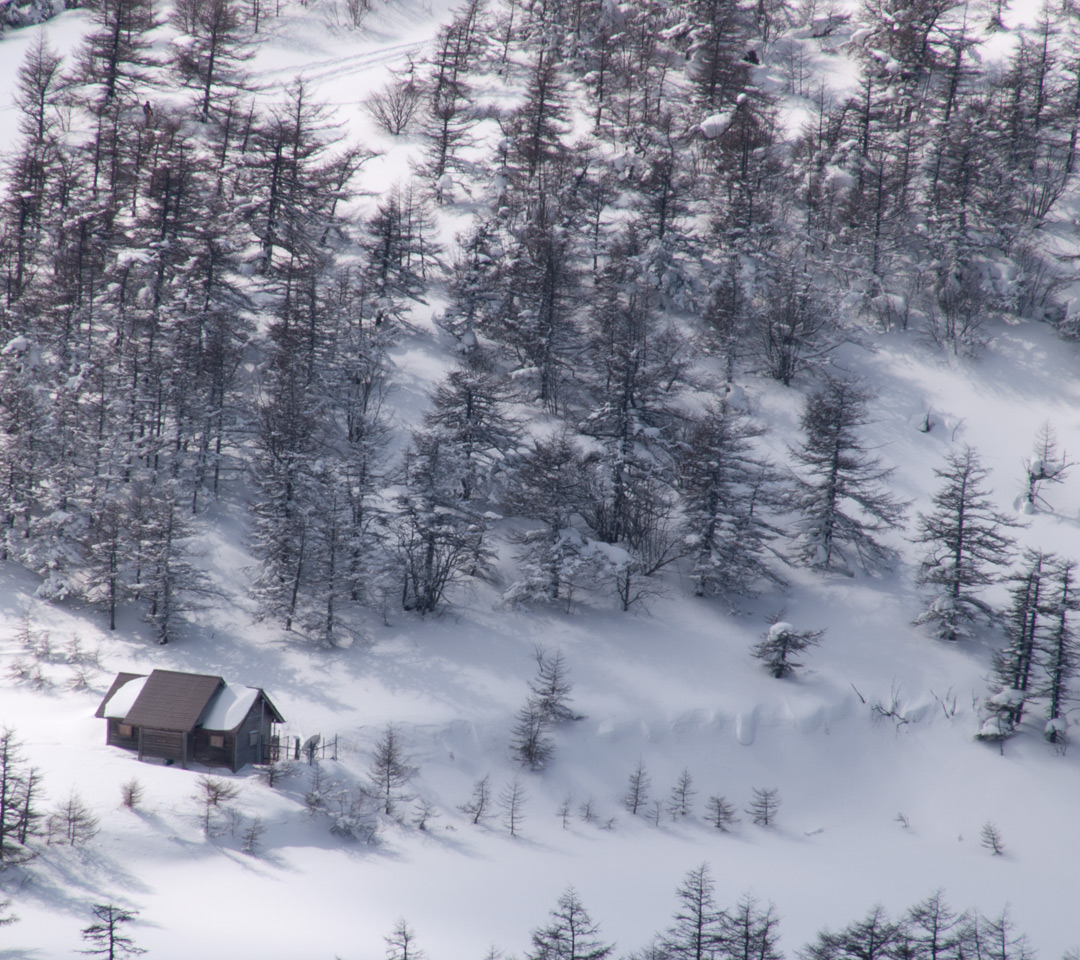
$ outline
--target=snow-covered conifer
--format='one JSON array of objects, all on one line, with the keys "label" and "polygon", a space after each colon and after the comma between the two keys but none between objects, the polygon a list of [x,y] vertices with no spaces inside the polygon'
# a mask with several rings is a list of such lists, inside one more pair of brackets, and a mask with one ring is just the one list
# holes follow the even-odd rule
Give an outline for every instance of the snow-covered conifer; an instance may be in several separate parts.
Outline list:
[{"label": "snow-covered conifer", "polygon": [[807,399],[800,421],[806,439],[790,453],[804,469],[793,495],[793,507],[799,513],[800,557],[809,565],[851,573],[853,560],[869,571],[890,565],[896,552],[880,542],[874,535],[901,525],[907,505],[890,493],[886,485],[893,472],[872,455],[857,431],[870,422],[867,409],[871,394],[854,380],[828,376],[820,388]]},{"label": "snow-covered conifer", "polygon": [[752,655],[763,662],[771,674],[777,678],[787,677],[803,665],[795,658],[802,652],[820,642],[824,634],[824,630],[797,630],[792,624],[777,617],[772,623],[761,641],[752,648]]},{"label": "snow-covered conifer", "polygon": [[926,545],[917,576],[917,583],[934,591],[927,610],[917,618],[916,623],[930,623],[940,638],[952,641],[968,637],[977,618],[991,615],[991,608],[976,593],[1001,578],[996,569],[1005,566],[1011,555],[1015,539],[1007,532],[1018,525],[1015,521],[994,509],[984,486],[989,473],[972,447],[966,445],[963,450],[949,453],[945,467],[936,469],[934,474],[945,482],[932,499],[934,510],[928,514],[919,514],[914,542]]},{"label": "snow-covered conifer", "polygon": [[698,596],[722,595],[730,602],[741,596],[752,596],[764,586],[782,586],[785,581],[768,562],[769,543],[780,532],[768,518],[769,508],[777,506],[777,474],[769,462],[754,450],[754,441],[764,434],[764,428],[752,422],[731,403],[723,400],[688,425],[679,448],[679,482],[684,514],[684,533],[694,561],[691,573]]},{"label": "snow-covered conifer", "polygon": [[1035,686],[1037,658],[1045,630],[1047,573],[1055,558],[1039,551],[1025,550],[1021,570],[1007,578],[1016,584],[1011,591],[1011,603],[1005,615],[1006,646],[995,654],[993,662],[994,672],[993,676],[994,692],[985,705],[990,715],[980,731],[979,738],[1000,740],[1010,735],[1021,721],[1026,703]]}]

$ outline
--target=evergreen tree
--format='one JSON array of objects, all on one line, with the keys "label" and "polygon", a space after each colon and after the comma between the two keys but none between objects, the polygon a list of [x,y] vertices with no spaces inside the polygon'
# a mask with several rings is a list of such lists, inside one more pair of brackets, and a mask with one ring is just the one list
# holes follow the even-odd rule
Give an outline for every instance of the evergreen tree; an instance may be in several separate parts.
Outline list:
[{"label": "evergreen tree", "polygon": [[1006,646],[995,654],[993,663],[996,691],[986,704],[993,716],[983,726],[979,736],[984,738],[1002,739],[1012,734],[1022,718],[1025,705],[1034,687],[1036,662],[1045,630],[1047,568],[1054,563],[1055,558],[1033,550],[1024,550],[1021,571],[1008,578],[1016,584],[1011,591],[1011,601],[1005,617]]},{"label": "evergreen tree", "polygon": [[522,223],[513,242],[503,250],[508,263],[501,281],[499,301],[490,310],[482,332],[507,346],[514,358],[516,379],[529,387],[536,400],[551,414],[564,413],[568,399],[563,395],[575,355],[581,350],[582,339],[575,314],[581,292],[573,230],[571,186],[562,164],[551,164],[543,175],[532,203],[521,201]]},{"label": "evergreen tree", "polygon": [[752,305],[751,319],[756,336],[755,353],[770,376],[788,387],[798,373],[814,366],[836,348],[837,340],[832,319],[814,292],[809,278],[800,276],[791,268],[778,277],[766,279]]},{"label": "evergreen tree", "polygon": [[602,960],[610,954],[615,946],[603,942],[599,937],[599,925],[594,922],[571,886],[560,896],[556,906],[550,912],[550,922],[545,926],[539,927],[531,932],[532,947],[525,955],[528,960]]},{"label": "evergreen tree", "polygon": [[447,467],[447,456],[442,439],[437,432],[417,432],[405,459],[403,477],[406,489],[398,498],[397,514],[391,522],[393,542],[402,579],[402,607],[424,615],[434,611],[443,600],[446,590],[455,582],[488,574],[491,558],[486,542],[484,518],[463,506],[453,486],[453,474]]},{"label": "evergreen tree", "polygon": [[433,183],[441,181],[450,165],[456,161],[456,151],[469,142],[469,132],[475,120],[469,115],[470,93],[468,79],[470,65],[480,46],[481,3],[474,0],[465,4],[453,21],[439,31],[425,87],[427,111],[422,127],[428,158],[425,171]]},{"label": "evergreen tree", "polygon": [[519,777],[515,775],[513,779],[504,787],[500,794],[499,800],[503,813],[505,825],[512,837],[516,837],[523,819],[523,808],[527,795]]},{"label": "evergreen tree", "polygon": [[1051,591],[1046,610],[1048,623],[1040,650],[1041,682],[1037,692],[1047,702],[1045,736],[1052,743],[1062,743],[1066,741],[1065,716],[1066,703],[1070,701],[1070,684],[1080,665],[1080,647],[1072,621],[1073,616],[1080,610],[1080,594],[1076,582],[1076,563],[1070,560],[1060,560],[1049,573],[1052,578]]},{"label": "evergreen tree", "polygon": [[802,950],[801,955],[806,960],[840,960],[844,958],[859,958],[863,960],[889,960],[896,955],[896,951],[902,938],[902,926],[889,919],[881,906],[873,907],[863,920],[854,922],[837,932],[823,931]]},{"label": "evergreen tree", "polygon": [[174,46],[174,67],[182,83],[196,92],[196,111],[199,120],[204,123],[222,116],[234,98],[249,86],[243,65],[255,52],[245,46],[245,19],[237,7],[235,0],[180,0],[174,7],[172,18],[184,40]]},{"label": "evergreen tree", "polygon": [[534,62],[530,65],[525,101],[514,120],[514,127],[518,133],[516,147],[524,163],[524,172],[531,181],[543,166],[561,151],[560,137],[566,124],[565,83],[558,72],[562,58],[557,47],[545,43],[536,53]]},{"label": "evergreen tree", "polygon": [[21,749],[22,745],[12,730],[0,727],[0,869],[9,864],[26,862],[36,854],[28,845],[28,839],[37,832],[36,822],[41,816],[37,808],[40,789],[40,778],[32,767],[28,768]]},{"label": "evergreen tree", "polygon": [[680,774],[678,780],[671,790],[667,804],[667,810],[672,819],[676,820],[690,816],[692,812],[692,801],[697,792],[694,788],[692,777],[688,769],[684,768]]},{"label": "evergreen tree", "polygon": [[81,931],[83,940],[90,946],[80,952],[86,955],[105,958],[109,960],[121,960],[125,957],[134,956],[146,953],[145,949],[136,946],[133,938],[124,933],[124,925],[133,922],[138,915],[136,911],[130,911],[111,904],[94,904],[92,911],[95,921]]},{"label": "evergreen tree", "polygon": [[774,788],[753,788],[753,797],[746,811],[756,825],[767,827],[773,825],[781,802],[778,790]]},{"label": "evergreen tree", "polygon": [[721,920],[720,942],[721,948],[720,955],[726,960],[782,960],[783,954],[780,948],[779,919],[771,902],[763,909],[752,895],[745,893],[734,909],[725,911]]},{"label": "evergreen tree", "polygon": [[631,814],[636,816],[648,800],[651,782],[643,762],[640,758],[637,766],[629,776],[627,788],[622,800],[623,805]]},{"label": "evergreen tree", "polygon": [[686,873],[677,891],[678,905],[672,926],[661,936],[660,948],[664,956],[673,960],[708,960],[718,955],[722,926],[726,918],[725,913],[716,906],[714,894],[714,884],[708,864],[704,863]]},{"label": "evergreen tree", "polygon": [[160,23],[154,13],[152,0],[102,0],[91,8],[91,21],[94,26],[78,54],[77,80],[85,84],[93,84],[100,87],[99,107],[120,100],[130,100],[140,86],[148,81],[159,64],[152,52],[152,42],[147,34]]},{"label": "evergreen tree", "polygon": [[470,817],[472,825],[478,825],[492,816],[491,806],[492,802],[490,775],[486,774],[474,784],[473,792],[469,801],[459,808]]},{"label": "evergreen tree", "polygon": [[[882,544],[872,535],[901,525],[906,505],[884,488],[893,471],[882,466],[879,459],[871,455],[856,431],[869,422],[867,409],[871,394],[852,380],[827,377],[820,390],[808,398],[799,422],[807,438],[791,452],[795,460],[805,468],[805,475],[800,478],[792,500],[801,517],[801,559],[814,566],[851,572],[851,559],[857,558],[864,569],[873,570],[890,564],[896,552]],[[850,559],[844,548],[855,551]]]},{"label": "evergreen tree", "polygon": [[723,832],[728,832],[730,827],[739,820],[733,805],[727,801],[723,795],[711,795],[706,802],[706,821],[715,828]]},{"label": "evergreen tree", "polygon": [[725,400],[688,425],[679,452],[679,483],[684,508],[686,541],[692,545],[693,566],[691,572],[697,596],[722,595],[731,603],[738,596],[753,596],[762,585],[781,586],[786,582],[766,561],[769,543],[779,532],[766,517],[766,509],[776,506],[776,475],[771,465],[754,451],[753,441],[764,434],[764,428],[753,422]]},{"label": "evergreen tree", "polygon": [[388,192],[367,224],[368,240],[366,244],[368,255],[366,276],[376,303],[376,323],[381,323],[396,313],[401,302],[407,299],[420,299],[426,284],[429,271],[437,260],[440,248],[433,237],[434,225],[428,205],[411,185],[404,188],[396,186]]},{"label": "evergreen tree", "polygon": [[961,939],[965,917],[954,912],[944,900],[943,891],[937,890],[924,900],[910,908],[905,917],[905,927],[908,938],[920,955],[929,960],[941,960],[954,956]]},{"label": "evergreen tree", "polygon": [[914,542],[928,545],[917,575],[917,584],[931,587],[934,594],[927,609],[915,623],[931,623],[940,638],[952,641],[970,636],[972,626],[979,615],[991,616],[991,607],[977,596],[977,591],[997,581],[999,577],[994,568],[1005,566],[1015,544],[1008,531],[1017,526],[1016,522],[995,510],[983,486],[989,471],[983,467],[975,450],[966,445],[963,450],[948,454],[946,467],[934,471],[945,482],[933,498],[934,510],[929,515],[919,514]]},{"label": "evergreen tree", "polygon": [[416,936],[412,926],[402,917],[395,926],[391,934],[384,938],[387,945],[386,960],[424,960],[427,954],[416,946]]},{"label": "evergreen tree", "polygon": [[532,770],[542,769],[550,760],[554,751],[554,744],[547,732],[549,728],[549,724],[531,697],[519,711],[511,737],[511,753],[518,762]]},{"label": "evergreen tree", "polygon": [[61,72],[62,58],[46,43],[45,34],[41,32],[36,43],[28,49],[18,71],[14,99],[20,113],[19,128],[21,139],[16,151],[5,163],[7,186],[0,203],[0,265],[4,267],[5,310],[18,317],[28,305],[22,302],[32,289],[32,281],[43,266],[43,244],[46,237],[54,235],[59,213],[55,206],[66,177],[62,169],[67,154],[61,133],[64,114],[61,104],[63,81]]},{"label": "evergreen tree", "polygon": [[536,522],[537,526],[512,534],[512,540],[522,548],[518,555],[523,565],[520,578],[511,585],[505,595],[508,602],[517,604],[548,603],[564,599],[569,603],[576,585],[584,579],[593,565],[588,555],[589,546],[580,520],[575,521],[585,507],[586,479],[584,459],[567,433],[563,431],[550,439],[536,439],[515,465],[506,490],[506,502],[514,514]]},{"label": "evergreen tree", "polygon": [[1034,509],[1037,501],[1047,503],[1039,491],[1044,483],[1061,483],[1067,478],[1068,470],[1071,465],[1064,452],[1058,453],[1056,435],[1048,422],[1041,426],[1036,437],[1032,455],[1024,461],[1026,490],[1025,497],[1030,509]]},{"label": "evergreen tree", "polygon": [[529,682],[530,701],[535,704],[537,713],[548,723],[557,723],[582,719],[581,715],[575,713],[570,707],[570,695],[573,687],[561,650],[549,651],[538,645],[534,652],[537,665],[537,672],[535,678]]},{"label": "evergreen tree", "polygon": [[520,435],[519,426],[500,409],[511,397],[505,385],[494,375],[468,370],[451,371],[443,383],[437,387],[432,402],[433,408],[425,418],[427,427],[441,434],[441,448],[446,455],[445,467],[452,472],[454,481],[460,484],[460,499],[468,501],[476,497],[484,500],[497,487],[500,475],[505,471],[507,460],[511,459]]},{"label": "evergreen tree", "polygon": [[376,744],[368,771],[373,793],[378,798],[384,814],[388,816],[393,814],[396,803],[405,802],[412,798],[405,795],[404,789],[417,772],[417,768],[409,762],[401,736],[394,724],[388,724]]}]

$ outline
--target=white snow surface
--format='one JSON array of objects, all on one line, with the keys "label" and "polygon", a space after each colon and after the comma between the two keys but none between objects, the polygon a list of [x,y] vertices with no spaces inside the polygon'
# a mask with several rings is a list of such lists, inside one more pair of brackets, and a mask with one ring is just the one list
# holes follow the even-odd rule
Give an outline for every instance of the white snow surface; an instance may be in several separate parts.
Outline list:
[{"label": "white snow surface", "polygon": [[129,680],[116,690],[105,706],[103,713],[106,719],[122,719],[126,717],[141,693],[149,677],[144,676]]},{"label": "white snow surface", "polygon": [[[793,569],[785,616],[826,633],[798,677],[775,681],[748,655],[772,609],[763,602],[739,617],[670,583],[666,594],[630,616],[612,609],[512,611],[501,607],[498,584],[456,594],[450,610],[422,621],[393,610],[364,624],[365,641],[345,650],[314,651],[258,619],[246,591],[243,510],[222,503],[211,510],[201,548],[224,599],[181,642],[158,648],[136,609],[124,609],[114,633],[94,608],[38,601],[36,577],[0,563],[0,725],[15,729],[53,804],[75,789],[100,819],[100,833],[82,847],[44,846],[34,863],[0,873],[0,899],[11,898],[20,922],[0,929],[0,957],[41,960],[75,955],[92,904],[110,900],[140,913],[128,931],[152,958],[380,958],[396,919],[406,917],[431,960],[478,959],[493,945],[519,957],[563,889],[572,884],[621,956],[670,924],[676,889],[686,871],[708,861],[723,906],[747,892],[776,905],[788,957],[824,926],[837,929],[879,903],[894,916],[940,887],[953,907],[1009,912],[1045,960],[1080,944],[1067,892],[1077,890],[1079,763],[1076,751],[1054,750],[1031,730],[1000,746],[975,742],[993,642],[990,635],[946,647],[910,624],[922,606],[912,580],[918,553],[907,539],[938,484],[933,472],[956,444],[971,443],[991,470],[997,506],[1019,509],[1031,436],[1050,420],[1064,449],[1080,450],[1080,351],[1040,325],[1000,326],[978,360],[949,360],[897,332],[843,347],[837,363],[864,377],[878,395],[869,445],[896,467],[894,493],[913,502],[907,529],[892,537],[902,562],[883,576],[828,577]],[[93,712],[119,665],[225,675],[263,688],[288,719],[288,736],[338,738],[337,760],[320,760],[324,779],[349,787],[365,780],[374,743],[392,721],[418,770],[408,792],[431,803],[438,814],[420,831],[413,822],[414,801],[382,821],[377,845],[342,839],[304,809],[313,771],[302,760],[272,789],[249,767],[236,774],[147,763],[104,743],[104,724]],[[300,73],[339,111],[350,132],[385,151],[365,168],[365,188],[377,196],[406,170],[409,143],[390,143],[370,127],[357,102],[393,66],[422,51],[448,5],[387,4],[359,34],[334,24],[333,4],[290,5],[273,21],[254,63],[271,96]],[[574,684],[573,706],[585,719],[555,729],[555,760],[540,773],[523,772],[508,756],[509,731],[526,694],[537,644],[562,650]],[[661,803],[684,769],[692,773],[699,809],[710,794],[722,794],[742,811],[754,787],[776,787],[784,804],[772,830],[741,822],[724,835],[698,817],[658,823],[627,813],[619,801],[639,759]],[[401,421],[419,416],[430,387],[454,363],[421,322],[394,351]],[[1021,544],[1076,557],[1080,540],[1080,476],[1054,487],[1018,534]],[[240,789],[234,809],[268,827],[258,852],[243,854],[241,834],[203,835],[195,779],[209,772]],[[774,426],[767,442],[779,462],[797,435],[802,393],[756,379],[745,386],[749,409]],[[499,817],[475,827],[461,811],[476,781],[489,773],[496,793],[519,775],[527,793],[520,835],[511,839]],[[25,610],[53,642],[38,686],[15,682],[6,668],[24,654],[13,638]],[[75,672],[60,653],[73,638],[101,653],[88,690],[68,689]],[[15,70],[36,31],[26,28],[0,40],[0,92],[12,89]],[[85,13],[72,10],[46,25],[52,44],[68,53],[85,27]],[[1005,856],[990,857],[978,832],[992,820],[1006,844]],[[121,805],[120,786],[135,778],[146,788],[144,802],[132,811]],[[0,144],[14,137],[14,110],[0,104]],[[1012,16],[1034,20],[1031,3],[1013,5]],[[556,812],[569,797],[572,815],[565,828]],[[926,434],[915,427],[929,409],[934,427]]]},{"label": "white snow surface", "polygon": [[259,694],[258,688],[236,686],[227,683],[219,689],[199,720],[199,725],[207,730],[231,731],[244,720]]}]

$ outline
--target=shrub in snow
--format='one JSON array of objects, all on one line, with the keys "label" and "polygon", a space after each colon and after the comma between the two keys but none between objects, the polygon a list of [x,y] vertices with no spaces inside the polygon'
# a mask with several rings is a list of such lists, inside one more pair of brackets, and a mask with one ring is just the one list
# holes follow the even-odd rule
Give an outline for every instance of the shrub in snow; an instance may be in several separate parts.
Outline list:
[{"label": "shrub in snow", "polygon": [[728,802],[723,795],[711,795],[706,802],[706,821],[715,828],[724,832],[728,832],[731,826],[739,821],[734,806]]},{"label": "shrub in snow", "polygon": [[622,799],[623,806],[633,815],[637,815],[647,802],[651,781],[646,771],[644,763],[640,759],[634,771],[630,774],[626,792]]},{"label": "shrub in snow", "polygon": [[1058,453],[1056,435],[1048,422],[1042,425],[1035,439],[1033,455],[1024,461],[1026,512],[1032,512],[1035,508],[1036,501],[1047,503],[1039,492],[1044,483],[1061,483],[1066,479],[1069,467],[1075,465],[1068,461],[1065,452]]},{"label": "shrub in snow", "polygon": [[753,797],[746,811],[756,825],[767,827],[773,825],[781,802],[777,788],[753,788]]},{"label": "shrub in snow", "polygon": [[798,654],[820,642],[824,634],[824,630],[796,630],[791,623],[778,619],[770,627],[760,642],[753,647],[752,655],[763,662],[774,677],[783,678],[791,675],[794,671],[802,666],[801,662],[795,659]]},{"label": "shrub in snow", "polygon": [[265,823],[260,816],[255,816],[248,824],[244,830],[242,836],[242,851],[254,856],[261,846],[262,838],[266,830]]},{"label": "shrub in snow", "polygon": [[73,789],[67,799],[56,804],[48,816],[46,823],[48,843],[65,843],[74,846],[92,839],[98,831],[99,820]]},{"label": "shrub in snow", "polygon": [[500,794],[499,800],[503,813],[503,821],[511,836],[516,837],[523,819],[525,801],[527,796],[519,777],[515,776],[511,782],[504,787]]},{"label": "shrub in snow", "polygon": [[1000,831],[992,822],[988,821],[983,826],[980,833],[980,842],[983,847],[987,849],[995,856],[1001,856],[1004,852],[1004,847]]},{"label": "shrub in snow", "polygon": [[459,809],[471,818],[471,823],[475,825],[480,824],[492,816],[492,801],[490,775],[486,774],[482,778],[475,782],[472,795],[467,803],[461,805]]},{"label": "shrub in snow", "polygon": [[667,807],[669,815],[674,820],[690,816],[692,812],[692,802],[696,792],[692,784],[692,777],[688,769],[684,769],[681,773],[677,782],[673,787],[669,795]]},{"label": "shrub in snow", "polygon": [[205,775],[201,775],[197,781],[197,789],[192,798],[201,808],[200,820],[206,835],[212,835],[215,815],[220,812],[225,804],[239,795],[239,788],[226,780]]},{"label": "shrub in snow", "polygon": [[438,817],[439,813],[433,802],[426,798],[420,798],[417,804],[416,810],[413,817],[413,825],[422,831],[426,831],[430,823]]}]

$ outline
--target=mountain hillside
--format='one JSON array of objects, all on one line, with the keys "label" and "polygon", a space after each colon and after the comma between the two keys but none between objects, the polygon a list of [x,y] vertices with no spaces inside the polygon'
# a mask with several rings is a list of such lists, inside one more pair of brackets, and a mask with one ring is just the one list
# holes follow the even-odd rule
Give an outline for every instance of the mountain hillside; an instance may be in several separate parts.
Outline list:
[{"label": "mountain hillside", "polygon": [[[89,6],[2,3],[0,256],[0,958],[52,958],[95,947],[89,928],[107,907],[131,942],[155,957],[642,957],[969,958],[1074,957],[1080,940],[1067,907],[1075,881],[1077,547],[1080,517],[1076,148],[1080,122],[1080,13],[1070,4],[610,2],[103,1]],[[205,673],[264,689],[285,718],[282,757],[265,767],[183,769],[108,746],[96,710],[118,671]],[[582,933],[573,949],[560,940],[568,916]]]}]

